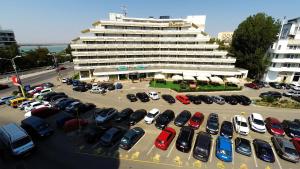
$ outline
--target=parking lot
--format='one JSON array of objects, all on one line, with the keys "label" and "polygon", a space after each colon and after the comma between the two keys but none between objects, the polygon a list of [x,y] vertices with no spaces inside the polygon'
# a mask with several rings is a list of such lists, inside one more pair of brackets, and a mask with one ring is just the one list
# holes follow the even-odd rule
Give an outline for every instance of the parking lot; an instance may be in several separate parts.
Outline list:
[{"label": "parking lot", "polygon": [[[295,164],[281,159],[275,153],[275,163],[267,163],[262,161],[256,157],[252,145],[252,157],[244,156],[235,152],[233,143],[233,161],[228,163],[218,160],[215,155],[215,144],[217,136],[213,136],[213,144],[208,162],[203,162],[196,160],[192,157],[192,150],[188,153],[182,153],[176,149],[175,144],[176,136],[166,151],[158,149],[154,146],[154,142],[160,131],[153,124],[149,125],[144,123],[142,119],[136,126],[143,128],[146,134],[128,151],[118,148],[118,144],[108,148],[103,148],[98,143],[91,145],[85,143],[81,138],[80,134],[76,133],[63,134],[60,130],[53,139],[64,139],[72,143],[75,147],[71,149],[72,153],[78,154],[82,156],[91,156],[96,159],[106,157],[110,159],[117,159],[121,162],[119,168],[128,168],[129,164],[133,168],[141,168],[142,165],[150,166],[150,168],[169,168],[173,167],[192,168],[210,168],[227,169],[232,168],[251,169],[255,168],[262,169],[294,169],[299,168],[299,164]],[[131,93],[153,91],[148,87],[146,82],[138,83],[133,83],[129,82],[124,84],[123,90],[116,90],[109,92],[104,95],[96,94],[76,92],[72,91],[71,86],[60,84],[54,88],[55,91],[64,92],[71,97],[79,99],[83,102],[90,102],[95,104],[99,107],[113,107],[119,110],[130,107],[134,110],[140,109],[144,109],[148,111],[153,108],[157,108],[161,111],[168,109],[174,110],[176,116],[183,110],[188,110],[192,113],[199,111],[205,115],[204,121],[196,133],[200,131],[205,131],[207,116],[213,112],[219,114],[220,123],[225,120],[230,121],[233,115],[243,114],[246,118],[251,113],[256,112],[262,114],[265,118],[270,116],[275,117],[281,120],[286,119],[291,119],[300,118],[299,110],[262,107],[253,105],[248,106],[236,105],[227,105],[207,104],[203,103],[199,105],[190,104],[184,105],[177,101],[176,103],[171,105],[161,99],[156,101],[150,100],[150,102],[142,103],[139,101],[132,103],[126,99],[126,94]],[[24,117],[24,112],[1,105],[0,124],[15,122],[19,123]],[[241,92],[222,92],[204,93],[208,95],[217,95],[222,94],[229,95],[238,93],[243,94],[251,98],[257,98],[260,92],[267,91],[273,89],[262,89],[258,91],[246,88]],[[272,144],[270,139],[271,135],[267,133],[262,134],[251,131],[249,135],[244,138],[251,140],[257,138],[265,140]],[[163,94],[170,94],[175,96],[176,92],[166,89],[153,90]],[[177,135],[181,129],[171,122],[168,127],[175,128]],[[87,113],[82,116],[86,118],[91,118],[91,115]],[[233,140],[238,136],[234,133]],[[195,134],[193,142],[194,143],[196,136]]]}]

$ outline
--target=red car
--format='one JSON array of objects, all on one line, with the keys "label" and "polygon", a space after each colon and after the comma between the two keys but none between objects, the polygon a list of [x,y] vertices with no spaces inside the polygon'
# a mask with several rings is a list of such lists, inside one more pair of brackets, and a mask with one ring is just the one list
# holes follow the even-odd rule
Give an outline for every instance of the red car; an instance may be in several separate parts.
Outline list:
[{"label": "red car", "polygon": [[295,137],[291,139],[293,140],[292,141],[298,153],[300,153],[300,138]]},{"label": "red car", "polygon": [[254,83],[247,83],[245,84],[244,85],[244,86],[254,89],[259,89],[259,86]]},{"label": "red car", "polygon": [[184,104],[189,104],[190,102],[189,98],[185,95],[177,95],[176,98],[178,100]]},{"label": "red car", "polygon": [[168,150],[167,149],[174,138],[176,134],[176,131],[172,128],[169,127],[165,128],[165,129],[161,131],[160,135],[156,138],[155,142],[155,146],[160,149],[164,150]]},{"label": "red car", "polygon": [[265,124],[266,122],[266,127],[269,133],[273,135],[277,135],[284,136],[285,134],[285,133],[280,121],[277,119],[272,117],[268,117],[267,119],[266,117]]},{"label": "red car", "polygon": [[51,107],[52,108],[46,107],[42,107],[40,108],[31,110],[31,115],[34,116],[42,118],[46,118],[53,115],[58,113],[59,111],[58,109]]},{"label": "red car", "polygon": [[189,126],[190,126],[195,129],[198,129],[202,123],[204,119],[204,115],[202,113],[198,112],[197,112],[190,118],[189,122]]},{"label": "red car", "polygon": [[88,121],[83,119],[73,119],[66,121],[64,124],[63,128],[65,132],[68,132],[73,131],[79,128],[79,124],[80,122],[80,126],[83,127],[87,125],[88,123]]}]

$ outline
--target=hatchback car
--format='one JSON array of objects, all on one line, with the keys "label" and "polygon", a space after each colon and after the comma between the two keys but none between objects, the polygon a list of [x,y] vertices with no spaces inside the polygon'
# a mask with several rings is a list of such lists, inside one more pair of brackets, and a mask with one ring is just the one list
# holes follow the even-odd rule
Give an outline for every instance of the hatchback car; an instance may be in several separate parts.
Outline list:
[{"label": "hatchback car", "polygon": [[217,158],[223,161],[227,162],[231,162],[232,160],[232,145],[231,140],[227,138],[222,136],[218,136],[217,140],[216,141],[216,154]]},{"label": "hatchback car", "polygon": [[185,95],[189,98],[190,102],[192,102],[194,104],[199,105],[197,104],[201,104],[201,98],[195,95]]},{"label": "hatchback car", "polygon": [[187,110],[183,110],[182,112],[178,114],[174,121],[174,124],[179,127],[181,127],[185,125],[189,120],[191,117],[191,113]]},{"label": "hatchback car", "polygon": [[266,122],[266,127],[269,133],[273,135],[277,135],[284,136],[285,134],[285,133],[280,121],[277,119],[272,117],[268,117],[267,119],[266,117],[265,124]]},{"label": "hatchback car", "polygon": [[197,136],[194,146],[193,151],[193,157],[198,160],[200,160],[206,162],[208,161],[209,157],[211,152],[212,138],[209,133],[203,132],[202,131],[198,133]]},{"label": "hatchback car", "polygon": [[185,152],[185,153],[190,151],[192,145],[192,141],[194,136],[194,131],[191,127],[187,126],[183,126],[180,130],[179,136],[177,138],[176,142],[176,146],[177,150],[182,151],[180,152]]},{"label": "hatchback car", "polygon": [[126,96],[129,101],[130,99],[130,102],[136,102],[137,101],[137,97],[133,94],[127,94]]},{"label": "hatchback car", "polygon": [[176,99],[182,103],[183,104],[189,104],[190,102],[189,98],[185,95],[176,95]]},{"label": "hatchback car", "polygon": [[154,108],[155,109],[151,109],[144,118],[145,123],[150,124],[152,124],[153,123],[160,113],[160,111],[158,109]]},{"label": "hatchback car", "polygon": [[131,129],[126,132],[125,134],[122,138],[119,145],[120,148],[127,150],[131,149],[141,138],[145,133],[145,132],[142,128],[138,127],[135,127]]},{"label": "hatchback car", "polygon": [[176,131],[172,128],[168,127],[164,129],[163,129],[156,139],[154,144],[155,144],[156,147],[163,150],[167,150],[170,144],[174,138],[176,134]]},{"label": "hatchback car", "polygon": [[300,137],[300,125],[297,123],[293,121],[288,120],[284,120],[282,123],[282,126],[286,134],[290,137]]},{"label": "hatchback car", "polygon": [[107,108],[109,109],[103,109],[98,112],[95,113],[95,120],[97,124],[101,124],[106,122],[113,118],[117,113],[118,111],[116,109],[112,108]]},{"label": "hatchback car", "polygon": [[249,117],[248,118],[251,129],[257,132],[261,133],[265,133],[266,131],[265,122],[264,124],[264,119],[261,114],[255,113],[251,113]]},{"label": "hatchback car", "polygon": [[162,97],[164,100],[170,104],[176,103],[175,102],[175,100],[173,96],[167,94],[163,94]]},{"label": "hatchback car", "polygon": [[250,156],[251,156],[252,153],[251,148],[250,141],[246,139],[241,137],[237,137],[235,140],[235,151],[243,155]]},{"label": "hatchback car", "polygon": [[202,123],[204,119],[204,115],[202,113],[198,112],[197,112],[190,118],[189,122],[189,126],[190,126],[195,129],[198,129]]},{"label": "hatchback car", "polygon": [[209,114],[207,121],[206,129],[207,133],[214,134],[218,134],[219,128],[219,121],[218,114],[214,113],[210,113],[212,114]]},{"label": "hatchback car", "polygon": [[143,109],[138,109],[140,110],[137,110],[130,115],[129,120],[129,125],[131,125],[131,126],[136,124],[137,123],[145,117],[147,113],[147,111]]},{"label": "hatchback car", "polygon": [[201,100],[202,101],[207,104],[212,104],[213,103],[213,99],[209,96],[205,95],[200,95],[198,96]]},{"label": "hatchback car", "polygon": [[299,162],[299,158],[300,158],[298,153],[295,147],[292,142],[291,142],[287,139],[283,137],[277,136],[273,136],[271,139],[275,149],[277,153],[280,157],[284,159],[295,163]]},{"label": "hatchback car", "polygon": [[249,134],[249,129],[246,118],[243,116],[239,115],[235,115],[232,120],[233,122],[233,123],[235,130],[238,134],[247,135]]},{"label": "hatchback car", "polygon": [[222,105],[225,104],[225,99],[223,97],[219,96],[211,96],[211,97],[215,103]]},{"label": "hatchback car", "polygon": [[103,146],[107,146],[105,147],[111,146],[118,142],[123,136],[124,135],[124,131],[122,129],[115,127],[113,127],[109,129],[101,136],[100,140],[100,144]]},{"label": "hatchback car", "polygon": [[254,147],[255,151],[257,157],[262,160],[267,162],[271,162],[271,163],[275,162],[275,158],[271,147],[269,143],[263,140],[259,139],[254,139],[253,142]]},{"label": "hatchback car", "polygon": [[139,92],[141,93],[137,93],[136,96],[141,102],[148,102],[149,100],[149,96],[144,92]]},{"label": "hatchback car", "polygon": [[231,139],[233,135],[233,126],[231,122],[229,121],[223,121],[221,125],[220,131],[220,135],[226,137],[226,138],[230,138]]},{"label": "hatchback car", "polygon": [[157,127],[155,128],[162,129],[163,129],[174,119],[175,115],[173,111],[171,110],[166,110],[158,116],[156,120],[155,126]]},{"label": "hatchback car", "polygon": [[114,116],[114,121],[119,122],[120,122],[129,118],[129,117],[134,111],[130,108],[126,108],[124,109],[120,112],[116,114],[118,115]]},{"label": "hatchback car", "polygon": [[159,100],[160,98],[157,92],[151,91],[153,92],[150,92],[148,93],[149,97],[153,100]]},{"label": "hatchback car", "polygon": [[21,121],[21,127],[25,130],[33,137],[44,137],[49,136],[53,134],[53,130],[48,123],[44,120],[40,118],[35,116],[31,116]]}]

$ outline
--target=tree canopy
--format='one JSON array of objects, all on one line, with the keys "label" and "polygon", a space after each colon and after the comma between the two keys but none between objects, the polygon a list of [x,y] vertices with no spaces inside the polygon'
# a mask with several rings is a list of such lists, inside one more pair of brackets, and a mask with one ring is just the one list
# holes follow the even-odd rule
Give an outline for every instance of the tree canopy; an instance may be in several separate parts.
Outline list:
[{"label": "tree canopy", "polygon": [[234,31],[230,52],[237,58],[236,66],[242,68],[249,70],[248,77],[256,79],[261,79],[270,63],[269,58],[265,55],[268,49],[277,38],[280,28],[280,22],[272,17],[267,15],[264,13],[257,13],[256,15],[250,16],[245,20],[239,24],[238,28]]}]

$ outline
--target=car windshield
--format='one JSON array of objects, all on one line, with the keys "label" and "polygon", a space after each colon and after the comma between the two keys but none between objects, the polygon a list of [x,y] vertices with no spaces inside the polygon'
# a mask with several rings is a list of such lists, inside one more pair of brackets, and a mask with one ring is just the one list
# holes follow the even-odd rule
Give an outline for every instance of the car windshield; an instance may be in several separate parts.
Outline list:
[{"label": "car windshield", "polygon": [[41,131],[46,129],[50,126],[48,125],[50,124],[45,123],[41,124],[38,126],[37,127],[38,130]]},{"label": "car windshield", "polygon": [[13,142],[12,146],[13,148],[17,148],[26,144],[30,142],[32,140],[28,137],[24,137],[24,138],[18,140],[14,142]]},{"label": "car windshield", "polygon": [[260,148],[261,154],[262,154],[270,156],[272,154],[272,150],[270,148],[262,147]]},{"label": "car windshield", "polygon": [[208,150],[206,149],[204,149],[200,147],[196,147],[196,151],[201,152],[201,154],[208,155]]},{"label": "car windshield", "polygon": [[272,126],[272,128],[278,129],[282,129],[281,125],[277,123],[273,123]]},{"label": "car windshield", "polygon": [[287,154],[291,154],[292,155],[297,156],[298,154],[296,150],[288,147],[285,147],[285,151]]},{"label": "car windshield", "polygon": [[224,132],[231,132],[232,130],[232,126],[230,125],[224,125],[223,128]]},{"label": "car windshield", "polygon": [[256,124],[260,125],[264,125],[264,122],[261,120],[255,119],[252,121]]},{"label": "car windshield", "polygon": [[218,127],[218,124],[214,121],[210,121],[209,124],[209,126],[216,128]]},{"label": "car windshield", "polygon": [[199,122],[201,121],[201,118],[196,116],[193,116],[192,119],[192,121]]},{"label": "car windshield", "polygon": [[231,155],[230,151],[225,150],[221,150],[220,152],[225,155],[227,156]]},{"label": "car windshield", "polygon": [[160,144],[164,144],[164,141],[162,140],[157,139],[157,142]]},{"label": "car windshield", "polygon": [[238,121],[237,119],[237,124],[243,127],[247,127],[247,123],[246,122]]},{"label": "car windshield", "polygon": [[128,144],[129,142],[129,138],[125,137],[124,136],[121,140],[121,143]]},{"label": "car windshield", "polygon": [[290,129],[296,131],[300,132],[300,126],[296,124],[290,124]]},{"label": "car windshield", "polygon": [[39,106],[43,104],[40,103],[36,103],[38,104],[34,104],[33,107]]},{"label": "car windshield", "polygon": [[151,113],[149,113],[148,112],[147,117],[151,118],[155,117],[155,115]]}]

